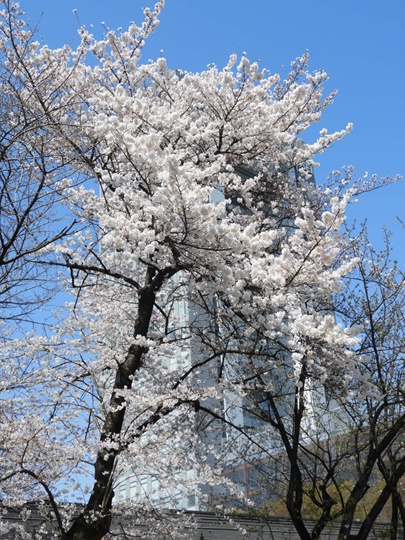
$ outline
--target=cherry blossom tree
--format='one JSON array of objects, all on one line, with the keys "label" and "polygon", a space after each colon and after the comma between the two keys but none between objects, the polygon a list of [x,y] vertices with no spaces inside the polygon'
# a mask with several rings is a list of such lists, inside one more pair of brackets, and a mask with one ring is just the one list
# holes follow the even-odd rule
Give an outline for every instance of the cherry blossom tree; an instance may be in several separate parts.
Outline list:
[{"label": "cherry blossom tree", "polygon": [[[339,231],[345,220],[345,207],[351,194],[343,182],[319,191],[308,180],[312,159],[350,131],[350,126],[332,135],[323,128],[314,142],[303,142],[307,128],[321,120],[322,110],[332,102],[334,95],[323,97],[324,71],[308,72],[306,55],[294,61],[285,79],[260,69],[257,63],[233,55],[223,69],[212,67],[201,73],[172,71],[163,59],[143,64],[140,60],[145,41],[156,27],[164,1],[145,11],[145,22],[97,39],[82,27],[78,49],[52,49],[38,43],[22,20],[17,5],[6,0],[2,18],[1,48],[10,68],[19,75],[21,99],[38,123],[33,138],[41,138],[41,156],[58,172],[51,185],[63,199],[64,210],[81,226],[64,239],[41,243],[41,262],[62,273],[62,282],[73,298],[54,315],[53,329],[8,342],[1,352],[1,434],[2,461],[0,478],[4,505],[31,500],[48,502],[58,535],[65,540],[101,539],[110,533],[114,512],[124,509],[114,499],[122,470],[157,477],[162,491],[176,482],[185,495],[195,489],[204,500],[204,486],[223,482],[214,463],[221,452],[208,433],[226,419],[222,404],[255,388],[265,362],[282,369],[288,352],[290,369],[285,371],[286,385],[301,393],[303,368],[321,380],[338,379],[339,370],[356,371],[355,334],[336,322],[332,314],[320,308],[323,300],[338,292],[343,278],[354,266],[355,258],[341,259],[342,239]],[[134,527],[138,518],[153,526],[152,501],[130,504]],[[179,520],[170,520],[167,533],[180,539]],[[284,356],[264,354],[274,343],[286,352]],[[179,471],[195,470],[194,478],[179,478]]]},{"label": "cherry blossom tree", "polygon": [[404,364],[404,347],[403,318],[405,306],[404,289],[404,273],[393,260],[389,233],[385,231],[383,250],[377,251],[370,243],[365,225],[351,242],[352,253],[358,257],[358,264],[343,295],[336,301],[335,310],[342,318],[345,324],[361,325],[360,340],[356,349],[361,370],[374,387],[373,392],[363,397],[354,384],[351,397],[341,404],[347,419],[347,429],[354,455],[351,459],[353,471],[353,485],[342,512],[342,534],[351,528],[355,512],[367,494],[371,484],[377,480],[380,489],[371,500],[360,530],[356,536],[359,540],[368,537],[373,524],[390,501],[391,521],[390,538],[395,539],[400,529],[399,522],[405,523],[402,480],[405,472],[405,459],[403,441],[405,425]]},{"label": "cherry blossom tree", "polygon": [[[404,391],[404,351],[403,318],[405,306],[404,291],[404,274],[392,260],[390,235],[386,232],[384,248],[380,251],[375,250],[368,239],[367,230],[364,226],[360,232],[349,231],[343,256],[358,260],[356,266],[344,279],[346,285],[340,292],[323,300],[322,309],[332,314],[348,328],[355,330],[358,340],[353,349],[357,359],[357,375],[337,365],[338,372],[320,385],[317,374],[303,362],[301,366],[299,387],[286,387],[286,377],[268,376],[269,362],[254,379],[255,385],[244,404],[245,411],[259,423],[260,429],[256,450],[246,456],[246,461],[259,479],[254,495],[260,500],[255,514],[264,519],[276,512],[290,515],[301,539],[319,538],[326,526],[333,524],[340,539],[364,540],[369,537],[377,520],[390,521],[390,538],[397,539],[405,518],[402,480],[405,470],[403,439],[405,426]],[[266,424],[283,439],[274,448],[266,444]],[[278,385],[277,392],[267,390],[269,380]],[[272,355],[281,354],[273,345]],[[346,384],[333,387],[345,378]]]}]

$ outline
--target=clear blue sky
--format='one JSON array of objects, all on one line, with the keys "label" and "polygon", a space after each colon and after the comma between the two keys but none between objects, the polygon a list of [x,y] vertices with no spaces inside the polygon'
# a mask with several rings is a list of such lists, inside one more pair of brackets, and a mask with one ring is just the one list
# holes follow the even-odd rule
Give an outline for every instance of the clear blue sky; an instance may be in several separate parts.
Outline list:
[{"label": "clear blue sky", "polygon": [[[306,0],[275,1],[269,0],[167,0],[158,30],[151,38],[145,51],[145,60],[159,56],[161,50],[172,68],[200,71],[212,62],[221,67],[232,53],[246,53],[251,60],[259,60],[261,65],[273,72],[288,68],[289,62],[308,49],[311,57],[310,70],[324,69],[330,76],[329,90],[338,89],[339,93],[334,103],[326,113],[320,127],[341,130],[349,121],[354,124],[353,132],[320,157],[321,166],[315,173],[320,183],[331,170],[351,164],[360,175],[367,171],[381,176],[405,173],[405,0]],[[33,26],[42,15],[39,33],[44,42],[55,48],[65,43],[75,44],[77,24],[92,25],[95,34],[103,32],[101,21],[111,28],[126,27],[129,21],[142,22],[142,8],[154,5],[152,0],[19,0]],[[395,255],[405,267],[405,231],[397,225],[395,217],[400,216],[405,222],[405,179],[397,184],[361,197],[359,203],[350,208],[349,215],[360,219],[368,218],[373,242],[378,243],[383,224],[394,230]]]}]

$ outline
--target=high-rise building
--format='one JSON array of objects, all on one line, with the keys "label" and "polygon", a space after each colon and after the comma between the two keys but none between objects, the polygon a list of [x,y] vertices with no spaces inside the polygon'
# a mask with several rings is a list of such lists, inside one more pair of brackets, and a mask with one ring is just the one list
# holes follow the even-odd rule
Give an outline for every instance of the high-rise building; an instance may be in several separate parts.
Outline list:
[{"label": "high-rise building", "polygon": [[[276,438],[272,437],[271,430],[254,411],[254,406],[265,407],[265,399],[261,401],[260,396],[241,398],[229,392],[223,401],[210,404],[229,422],[221,424],[198,413],[194,419],[195,428],[202,443],[201,448],[205,455],[190,459],[189,465],[175,472],[172,485],[164,485],[158,472],[130,467],[120,470],[116,480],[115,495],[116,502],[133,501],[136,506],[146,500],[157,507],[175,508],[191,510],[203,510],[207,508],[207,501],[220,501],[223,496],[233,497],[225,479],[231,480],[236,489],[252,499],[258,491],[261,469],[274,476],[282,475],[285,462],[282,450]],[[179,276],[172,279],[178,280],[179,294],[172,299],[171,314],[174,322],[173,332],[177,332],[181,345],[173,346],[172,354],[165,360],[169,369],[177,369],[179,365],[186,366],[196,365],[201,357],[202,344],[196,335],[188,335],[190,326],[203,328],[208,326],[212,332],[220,331],[220,321],[216,320],[216,297],[211,298],[210,320],[208,322],[206,311],[202,311],[196,303],[191,300]],[[295,167],[287,174],[301,187],[306,186],[309,194],[313,193],[314,179],[312,167],[305,163],[301,168]],[[216,460],[220,460],[224,479],[224,483],[219,482],[217,487],[211,487],[204,479],[200,480],[201,461],[215,469]],[[215,371],[220,369],[220,359],[217,364],[211,363],[208,368],[200,370],[199,375],[202,385],[209,387],[216,375]],[[293,369],[290,360],[285,360],[284,370],[278,370],[276,384],[285,389],[289,379],[288,371]],[[256,173],[252,168],[240,166],[237,173],[243,178],[253,177]],[[212,202],[216,203],[224,200],[226,196],[219,188],[212,193]],[[252,433],[249,445],[242,436],[238,428],[250,428]],[[316,429],[315,425],[311,427],[315,415],[309,414],[307,430]],[[309,409],[316,406],[313,396],[308,394]],[[225,376],[232,376],[232,362],[225,370]],[[239,203],[231,198],[229,204],[230,208]],[[162,450],[162,464],[168,458]],[[270,463],[267,458],[271,453],[275,459]],[[262,444],[267,444],[264,452]],[[254,444],[255,437],[258,443]]]}]

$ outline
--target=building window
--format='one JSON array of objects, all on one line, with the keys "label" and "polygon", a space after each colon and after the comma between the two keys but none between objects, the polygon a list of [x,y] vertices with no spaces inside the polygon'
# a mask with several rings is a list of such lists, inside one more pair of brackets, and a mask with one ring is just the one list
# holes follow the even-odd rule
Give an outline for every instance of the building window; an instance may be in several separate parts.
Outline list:
[{"label": "building window", "polygon": [[188,495],[187,500],[187,506],[188,508],[193,507],[193,509],[196,505],[196,498],[195,494],[190,494],[192,495]]},{"label": "building window", "polygon": [[137,482],[135,481],[131,481],[130,484],[130,494],[129,494],[131,499],[135,497],[136,497],[137,486]]},{"label": "building window", "polygon": [[118,487],[118,500],[122,500],[126,498],[126,482],[122,482]]}]

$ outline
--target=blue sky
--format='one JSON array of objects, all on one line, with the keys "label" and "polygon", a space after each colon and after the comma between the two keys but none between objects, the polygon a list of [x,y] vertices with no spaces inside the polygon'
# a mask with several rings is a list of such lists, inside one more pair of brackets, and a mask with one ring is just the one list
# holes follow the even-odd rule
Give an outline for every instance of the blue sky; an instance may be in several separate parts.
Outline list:
[{"label": "blue sky", "polygon": [[[211,62],[221,67],[232,53],[246,53],[250,59],[260,61],[261,66],[273,72],[286,72],[291,61],[308,49],[311,57],[310,70],[324,69],[330,76],[328,90],[339,89],[335,102],[325,114],[321,125],[330,131],[343,128],[349,121],[354,124],[353,132],[320,157],[321,166],[316,172],[317,181],[321,182],[331,170],[352,164],[360,176],[366,171],[382,176],[405,173],[405,2],[401,0],[341,0],[335,3],[324,0],[291,0],[287,2],[267,0],[167,0],[158,30],[150,39],[144,55],[145,60],[159,56],[162,49],[170,67],[201,72]],[[43,41],[53,47],[76,43],[78,22],[87,26],[94,24],[93,31],[97,34],[103,31],[102,21],[108,28],[126,27],[131,20],[142,22],[142,8],[154,5],[152,0],[20,0],[33,26],[41,19],[38,32]],[[349,217],[361,220],[367,217],[373,242],[378,244],[383,224],[394,231],[395,256],[405,265],[404,242],[405,230],[397,225],[396,215],[405,220],[405,180],[396,184],[361,197],[359,203],[350,207]]]}]

